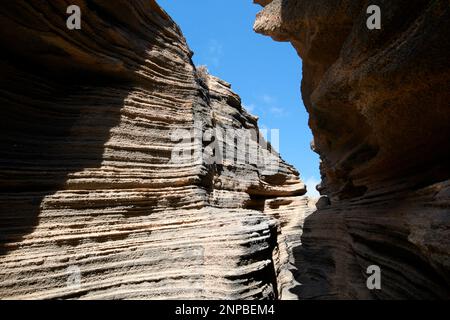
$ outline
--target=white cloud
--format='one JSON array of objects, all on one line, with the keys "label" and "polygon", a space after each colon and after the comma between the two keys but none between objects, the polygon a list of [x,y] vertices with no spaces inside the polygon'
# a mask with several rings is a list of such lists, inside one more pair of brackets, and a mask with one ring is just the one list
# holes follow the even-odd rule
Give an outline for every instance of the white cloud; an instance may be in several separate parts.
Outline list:
[{"label": "white cloud", "polygon": [[261,99],[264,103],[269,104],[271,104],[275,102],[276,100],[275,98],[267,94],[263,94],[261,97]]},{"label": "white cloud", "polygon": [[255,112],[256,108],[257,107],[253,104],[248,104],[250,105],[243,104],[244,109],[246,110],[250,113],[251,113]]},{"label": "white cloud", "polygon": [[304,182],[307,187],[307,193],[306,195],[312,198],[319,198],[320,196],[319,192],[316,190],[316,186],[322,182],[318,179],[314,177],[310,177],[305,181]]},{"label": "white cloud", "polygon": [[269,109],[270,113],[271,113],[275,115],[280,116],[285,115],[286,113],[285,109],[280,107],[272,107]]},{"label": "white cloud", "polygon": [[273,116],[280,117],[288,115],[288,113],[286,109],[280,106],[279,106],[277,98],[272,96],[268,94],[263,94],[259,96],[259,100],[266,106],[262,109],[263,114],[266,114],[266,111]]},{"label": "white cloud", "polygon": [[209,40],[207,49],[208,53],[208,58],[207,56],[208,62],[210,62],[213,66],[217,67],[220,65],[220,61],[223,56],[223,45],[218,41],[214,39],[210,39],[212,40]]}]

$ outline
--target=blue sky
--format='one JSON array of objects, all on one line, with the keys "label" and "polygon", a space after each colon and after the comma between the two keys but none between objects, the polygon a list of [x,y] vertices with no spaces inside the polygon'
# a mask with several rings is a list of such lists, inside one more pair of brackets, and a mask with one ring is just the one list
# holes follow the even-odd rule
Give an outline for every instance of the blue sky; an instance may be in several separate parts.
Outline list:
[{"label": "blue sky", "polygon": [[206,65],[211,73],[232,84],[233,90],[240,96],[245,107],[260,118],[259,123],[260,128],[280,129],[280,152],[283,158],[298,169],[304,182],[308,184],[308,193],[316,195],[314,188],[320,182],[319,165],[319,158],[310,148],[312,135],[308,125],[308,116],[301,99],[300,87],[301,79],[301,61],[292,46],[288,43],[276,42],[269,38],[255,33],[253,29],[254,18],[261,7],[253,4],[251,0],[229,0],[225,1],[207,0],[156,0],[181,27],[190,47],[194,52],[193,60],[196,65]]}]

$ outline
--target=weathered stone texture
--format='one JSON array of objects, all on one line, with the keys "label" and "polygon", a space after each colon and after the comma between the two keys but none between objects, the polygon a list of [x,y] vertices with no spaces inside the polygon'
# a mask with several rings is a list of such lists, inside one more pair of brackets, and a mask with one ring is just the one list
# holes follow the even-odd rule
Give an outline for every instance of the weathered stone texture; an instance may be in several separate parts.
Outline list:
[{"label": "weathered stone texture", "polygon": [[[303,61],[302,95],[310,117],[310,126],[314,135],[314,148],[321,156],[322,185],[318,188],[331,201],[320,201],[319,210],[307,218],[304,226],[303,245],[294,249],[298,270],[297,279],[300,284],[294,291],[299,298],[309,299],[326,298],[443,298],[450,299],[450,145],[450,92],[449,88],[450,78],[450,6],[447,0],[390,1],[318,0],[275,0],[271,1],[255,1],[265,6],[256,19],[255,30],[279,41],[290,41]],[[376,264],[382,268],[382,290],[369,291],[366,287],[366,267]],[[369,30],[366,26],[368,5],[379,5],[382,13],[382,30]]]},{"label": "weathered stone texture", "polygon": [[[190,156],[174,162],[171,156],[181,142],[174,138],[174,132],[231,128],[247,130],[257,129],[256,118],[243,110],[239,98],[225,82],[208,75],[201,77],[191,62],[191,53],[179,28],[153,0],[118,1],[71,1],[82,8],[82,29],[70,31],[66,27],[66,1],[6,1],[0,8],[1,78],[0,97],[0,190],[0,298],[130,299],[205,298],[278,298],[288,284],[276,279],[292,279],[288,264],[293,261],[291,246],[284,241],[292,236],[298,241],[304,216],[311,210],[297,172],[273,153],[267,156],[281,165],[271,172],[263,161],[257,165],[229,163],[209,164],[202,158],[193,161]],[[193,139],[184,145],[191,154],[206,147]],[[265,143],[252,140],[253,149]],[[234,146],[225,141],[224,148],[234,150]],[[80,273],[80,285],[76,282],[77,269]]]}]

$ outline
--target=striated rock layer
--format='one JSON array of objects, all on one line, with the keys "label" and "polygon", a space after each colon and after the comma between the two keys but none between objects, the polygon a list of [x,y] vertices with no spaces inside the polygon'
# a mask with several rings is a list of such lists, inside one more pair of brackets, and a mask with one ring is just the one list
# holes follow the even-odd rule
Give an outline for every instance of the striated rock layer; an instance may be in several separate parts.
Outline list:
[{"label": "striated rock layer", "polygon": [[[316,0],[254,0],[264,6],[255,23],[255,30],[279,41],[291,41],[303,61],[302,95],[310,117],[310,123],[314,136],[314,148],[321,156],[322,183],[319,187],[322,194],[329,197],[320,200],[320,209],[306,219],[302,239],[303,245],[293,249],[298,270],[296,278],[300,284],[291,291],[301,299],[352,298],[365,299],[450,298],[450,107],[450,59],[450,8],[447,0],[392,1]],[[371,265],[380,265],[382,273],[382,289],[369,291],[366,286],[366,268]],[[369,30],[366,26],[368,5],[379,5],[382,15],[382,30]]]},{"label": "striated rock layer", "polygon": [[[258,135],[248,135],[247,148],[238,148],[221,132],[257,133],[257,119],[243,109],[239,98],[224,81],[196,70],[191,61],[191,53],[178,27],[153,0],[124,1],[84,0],[70,1],[82,9],[82,30],[66,29],[66,0],[36,1],[7,1],[0,8],[1,77],[0,109],[0,298],[5,299],[69,299],[258,298],[263,299],[289,297],[293,283],[294,258],[292,249],[300,244],[303,221],[312,210],[303,185],[295,169],[283,162]],[[231,162],[221,161],[211,162],[203,153],[210,149],[200,137],[208,132],[216,134],[217,153],[232,153]],[[254,162],[244,160],[254,154],[258,155]]]}]

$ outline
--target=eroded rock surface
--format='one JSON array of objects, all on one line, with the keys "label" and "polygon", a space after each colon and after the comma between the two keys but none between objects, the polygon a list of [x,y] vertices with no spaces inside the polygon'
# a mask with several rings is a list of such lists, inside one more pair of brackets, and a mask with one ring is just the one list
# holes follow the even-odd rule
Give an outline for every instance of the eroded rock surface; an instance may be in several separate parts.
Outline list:
[{"label": "eroded rock surface", "polygon": [[[294,249],[298,271],[296,278],[300,284],[292,292],[302,299],[351,298],[367,299],[376,298],[450,298],[450,106],[450,59],[450,6],[447,0],[400,1],[308,0],[284,0],[262,1],[254,0],[264,6],[255,23],[255,30],[279,41],[290,41],[303,61],[302,95],[310,117],[310,126],[314,135],[314,148],[321,156],[322,183],[319,189],[331,201],[320,201],[320,210],[306,218],[302,240],[303,245]],[[366,286],[366,268],[371,265],[379,265],[382,271],[382,290],[369,291]],[[366,26],[368,5],[379,5],[382,13],[382,30],[369,30]]]},{"label": "eroded rock surface", "polygon": [[[312,209],[297,171],[283,161],[273,152],[265,153],[257,163],[224,162],[210,163],[203,156],[192,158],[192,154],[202,155],[207,146],[195,137],[208,131],[238,129],[244,132],[257,131],[257,119],[243,109],[239,98],[225,82],[207,74],[200,75],[192,64],[191,53],[179,28],[155,2],[150,0],[118,1],[71,1],[82,9],[82,30],[66,29],[66,1],[7,1],[0,6],[1,80],[0,94],[1,114],[0,155],[0,298],[128,299],[189,298],[276,298],[291,294],[294,264],[293,247],[299,244],[304,219]],[[250,154],[224,138],[221,149],[245,156]],[[248,144],[255,150],[266,143],[253,138]],[[174,149],[182,154],[173,162]],[[191,131],[194,139],[184,140]]]}]

